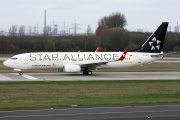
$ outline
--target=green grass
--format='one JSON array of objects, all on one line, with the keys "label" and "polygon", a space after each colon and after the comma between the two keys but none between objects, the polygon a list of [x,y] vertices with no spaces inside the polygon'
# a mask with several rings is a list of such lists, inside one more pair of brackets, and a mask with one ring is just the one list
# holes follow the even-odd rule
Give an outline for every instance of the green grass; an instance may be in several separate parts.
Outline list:
[{"label": "green grass", "polygon": [[167,81],[160,80],[156,80],[148,81],[150,80],[142,81],[137,81],[83,81],[51,82],[0,82],[0,108],[6,108],[29,107],[41,107],[50,106],[48,107],[57,106],[83,105],[102,105],[123,104],[127,104],[150,103],[169,103],[180,102],[180,80],[165,80]]}]

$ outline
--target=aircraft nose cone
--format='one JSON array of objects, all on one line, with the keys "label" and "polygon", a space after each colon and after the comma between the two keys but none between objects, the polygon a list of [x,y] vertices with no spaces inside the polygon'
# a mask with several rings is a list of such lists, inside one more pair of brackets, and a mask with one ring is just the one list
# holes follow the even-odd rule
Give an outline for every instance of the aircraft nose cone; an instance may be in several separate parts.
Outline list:
[{"label": "aircraft nose cone", "polygon": [[8,66],[8,62],[9,63],[7,60],[3,62],[3,65]]}]

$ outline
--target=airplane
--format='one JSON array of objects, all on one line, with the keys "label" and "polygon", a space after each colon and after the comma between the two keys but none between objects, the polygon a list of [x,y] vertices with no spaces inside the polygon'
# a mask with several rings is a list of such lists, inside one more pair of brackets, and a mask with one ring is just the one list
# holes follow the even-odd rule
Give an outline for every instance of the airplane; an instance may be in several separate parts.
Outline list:
[{"label": "airplane", "polygon": [[168,25],[168,22],[162,22],[162,23],[157,29],[154,33],[151,34],[151,35],[139,49],[133,52],[128,52],[127,48],[124,52],[43,52],[25,53],[16,55],[9,59],[3,62],[4,65],[8,67],[12,68],[16,71],[18,71],[20,75],[23,75],[22,70],[38,69],[58,69],[59,72],[70,73],[74,73],[81,72],[85,75],[92,75],[92,71],[90,70],[101,69],[111,69],[116,68],[129,67],[137,65],[141,65],[146,63],[150,63],[152,62],[163,58],[163,54],[162,49],[167,29]]}]

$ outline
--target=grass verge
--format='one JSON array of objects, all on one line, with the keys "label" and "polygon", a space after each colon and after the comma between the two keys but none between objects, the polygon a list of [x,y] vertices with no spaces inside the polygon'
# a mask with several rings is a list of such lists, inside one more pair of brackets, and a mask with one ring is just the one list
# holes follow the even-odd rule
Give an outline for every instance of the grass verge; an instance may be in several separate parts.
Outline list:
[{"label": "grass verge", "polygon": [[122,104],[127,104],[150,103],[169,103],[180,102],[180,80],[165,80],[167,81],[159,80],[154,80],[138,81],[132,80],[134,81],[69,81],[47,82],[0,82],[0,108],[7,108],[30,107],[45,107],[59,106],[82,105],[101,105]]}]

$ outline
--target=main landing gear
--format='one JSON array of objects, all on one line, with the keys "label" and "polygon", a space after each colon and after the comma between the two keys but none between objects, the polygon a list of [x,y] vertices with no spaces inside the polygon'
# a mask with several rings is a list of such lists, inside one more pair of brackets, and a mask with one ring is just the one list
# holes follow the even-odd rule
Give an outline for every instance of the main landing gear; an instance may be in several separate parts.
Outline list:
[{"label": "main landing gear", "polygon": [[84,71],[83,69],[83,74],[86,75],[92,75],[92,71],[85,69]]},{"label": "main landing gear", "polygon": [[21,71],[20,70],[19,75],[23,75],[23,72]]}]

